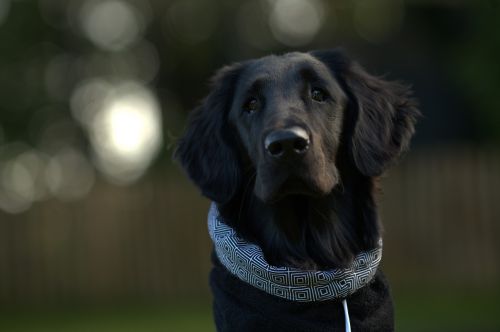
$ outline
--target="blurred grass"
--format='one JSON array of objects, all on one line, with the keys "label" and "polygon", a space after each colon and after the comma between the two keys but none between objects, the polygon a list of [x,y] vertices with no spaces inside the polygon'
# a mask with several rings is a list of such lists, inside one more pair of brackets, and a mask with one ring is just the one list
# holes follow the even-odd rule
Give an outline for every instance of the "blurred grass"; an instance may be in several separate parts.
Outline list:
[{"label": "blurred grass", "polygon": [[396,330],[406,332],[425,332],[444,331],[463,332],[467,331],[484,332],[500,331],[500,289],[492,289],[490,292],[458,289],[452,290],[445,290],[436,287],[423,290],[417,289],[410,291],[395,291]]},{"label": "blurred grass", "polygon": [[0,313],[0,331],[19,332],[31,331],[36,332],[102,332],[109,332],[118,331],[122,332],[143,331],[151,332],[162,331],[180,331],[184,332],[215,331],[210,304],[202,306],[198,304],[188,305],[184,304],[180,306],[145,306],[139,307],[119,306],[112,308],[77,308],[29,310],[20,311],[4,310]]},{"label": "blurred grass", "polygon": [[[185,332],[214,331],[211,309],[210,304],[204,301],[177,305],[161,306],[117,306],[110,308],[81,308],[15,310],[11,309],[5,309],[0,311],[0,331],[25,332],[25,331],[42,332],[49,331],[53,332],[64,331],[84,332],[143,331],[151,332],[162,331],[180,331]],[[415,331],[424,332],[468,331],[485,332],[500,331],[500,290],[495,290],[490,292],[466,293],[458,291],[433,294],[427,290],[414,290],[412,291],[395,291],[396,319],[396,331],[411,332]]]}]

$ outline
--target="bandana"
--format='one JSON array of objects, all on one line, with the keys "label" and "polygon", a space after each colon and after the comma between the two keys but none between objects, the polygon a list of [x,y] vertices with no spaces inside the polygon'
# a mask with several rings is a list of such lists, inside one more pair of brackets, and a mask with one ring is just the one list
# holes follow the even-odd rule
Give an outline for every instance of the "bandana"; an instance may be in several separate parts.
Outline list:
[{"label": "bandana", "polygon": [[210,236],[214,244],[216,255],[225,268],[241,280],[269,294],[293,301],[306,302],[342,299],[368,284],[375,274],[382,256],[382,240],[377,248],[358,254],[348,267],[329,270],[325,271],[303,270],[287,267],[278,267],[271,265],[265,260],[263,252],[259,246],[248,242],[237,236],[236,232],[229,226],[223,222],[215,203],[212,203],[208,216],[208,227]]}]

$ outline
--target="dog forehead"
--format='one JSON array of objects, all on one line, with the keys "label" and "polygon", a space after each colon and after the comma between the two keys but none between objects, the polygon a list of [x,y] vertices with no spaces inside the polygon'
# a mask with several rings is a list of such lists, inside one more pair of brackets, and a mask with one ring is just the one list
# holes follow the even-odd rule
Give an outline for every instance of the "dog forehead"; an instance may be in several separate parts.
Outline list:
[{"label": "dog forehead", "polygon": [[279,55],[272,55],[250,61],[241,76],[240,85],[243,89],[247,88],[256,81],[273,82],[288,81],[298,76],[301,70],[306,68],[327,79],[333,79],[327,67],[319,60],[307,53],[296,52]]}]

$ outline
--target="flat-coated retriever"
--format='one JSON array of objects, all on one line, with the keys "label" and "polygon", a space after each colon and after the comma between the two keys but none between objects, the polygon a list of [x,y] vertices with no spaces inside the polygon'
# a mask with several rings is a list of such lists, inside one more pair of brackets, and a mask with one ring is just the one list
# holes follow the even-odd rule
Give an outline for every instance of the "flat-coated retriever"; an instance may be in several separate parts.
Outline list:
[{"label": "flat-coated retriever", "polygon": [[[354,331],[393,331],[393,310],[387,282],[375,263],[372,270],[353,272],[353,266],[365,266],[367,260],[362,255],[380,247],[381,232],[374,195],[376,191],[376,179],[407,149],[419,113],[407,87],[372,76],[340,50],[330,50],[269,56],[224,67],[213,77],[211,94],[192,112],[186,132],[180,140],[175,154],[191,179],[214,204],[212,208],[215,219],[227,226],[223,231],[235,232],[235,239],[214,252],[211,285],[214,295],[214,309],[217,328],[221,331],[343,331],[349,317]],[[320,271],[333,271],[342,277],[332,287],[333,296],[328,298]],[[298,297],[292,294],[297,285],[291,276],[295,272],[311,273],[314,281],[297,281],[300,288]],[[346,302],[349,306],[349,316],[343,306]],[[347,294],[336,291],[348,287]],[[285,276],[273,274],[281,269]],[[258,250],[264,257],[253,256]]]}]

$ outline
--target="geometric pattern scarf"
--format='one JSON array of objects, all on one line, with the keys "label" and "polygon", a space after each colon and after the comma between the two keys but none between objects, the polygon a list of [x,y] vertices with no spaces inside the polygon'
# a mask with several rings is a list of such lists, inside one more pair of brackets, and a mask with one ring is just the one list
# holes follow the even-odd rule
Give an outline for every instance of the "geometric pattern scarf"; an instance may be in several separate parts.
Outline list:
[{"label": "geometric pattern scarf", "polygon": [[377,248],[358,254],[350,266],[324,271],[308,270],[286,267],[278,267],[270,265],[265,259],[260,247],[237,236],[236,232],[229,226],[223,222],[215,203],[211,204],[208,216],[208,229],[218,258],[228,271],[241,280],[269,294],[289,300],[303,302],[320,301],[336,299],[343,299],[369,283],[376,271],[382,256],[382,240]]}]

